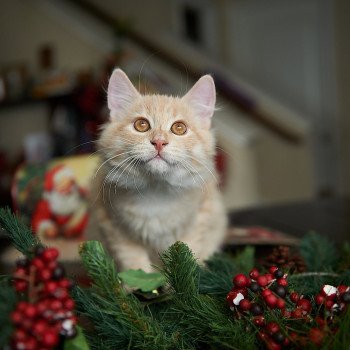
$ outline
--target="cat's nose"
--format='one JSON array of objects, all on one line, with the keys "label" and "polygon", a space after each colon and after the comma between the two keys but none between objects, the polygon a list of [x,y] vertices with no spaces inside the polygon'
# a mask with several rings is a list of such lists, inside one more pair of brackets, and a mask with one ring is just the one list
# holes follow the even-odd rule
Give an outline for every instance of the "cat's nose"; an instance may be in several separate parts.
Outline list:
[{"label": "cat's nose", "polygon": [[151,143],[155,148],[159,153],[168,143],[169,142],[167,142],[163,139],[155,139],[150,141]]}]

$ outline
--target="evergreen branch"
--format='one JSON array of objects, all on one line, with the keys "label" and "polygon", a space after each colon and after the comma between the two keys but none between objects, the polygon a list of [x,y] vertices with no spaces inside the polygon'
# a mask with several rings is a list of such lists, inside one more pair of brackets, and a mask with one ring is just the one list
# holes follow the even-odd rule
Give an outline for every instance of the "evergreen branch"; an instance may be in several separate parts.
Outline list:
[{"label": "evergreen branch", "polygon": [[146,314],[141,304],[134,295],[128,293],[122,288],[113,259],[107,255],[101,243],[96,241],[84,242],[80,249],[80,254],[84,264],[88,271],[89,276],[93,279],[93,287],[88,291],[77,288],[74,294],[78,304],[80,312],[88,316],[93,323],[97,332],[106,339],[106,346],[112,348],[126,348],[126,347],[149,350],[153,348],[169,349],[174,348],[177,341],[176,337],[166,334],[159,323],[154,319]]},{"label": "evergreen branch", "polygon": [[8,342],[10,336],[11,336],[13,329],[12,323],[10,319],[10,315],[11,311],[15,308],[16,300],[17,302],[17,297],[14,289],[3,280],[0,285],[0,323],[1,327],[0,338],[0,348],[2,349]]},{"label": "evergreen branch", "polygon": [[331,271],[335,270],[338,260],[338,252],[333,242],[332,242],[325,237],[321,235],[314,232],[309,232],[303,239],[300,245],[300,252],[306,263],[308,270],[313,271]]},{"label": "evergreen branch", "polygon": [[[202,343],[215,348],[215,343],[222,348],[248,349],[253,348],[254,338],[250,343],[243,332],[243,324],[230,319],[230,314],[225,302],[225,298],[216,299],[207,295],[203,295],[199,293],[199,267],[193,255],[188,247],[183,242],[177,242],[160,257],[164,266],[163,271],[174,292],[172,312],[172,317],[176,319],[185,340],[195,347],[200,348]],[[229,348],[224,344],[230,344]]]},{"label": "evergreen branch", "polygon": [[31,257],[33,253],[33,248],[41,243],[36,235],[34,235],[24,222],[20,220],[17,216],[13,214],[9,208],[0,208],[0,226],[4,231],[5,235],[10,238],[14,247],[25,255]]}]

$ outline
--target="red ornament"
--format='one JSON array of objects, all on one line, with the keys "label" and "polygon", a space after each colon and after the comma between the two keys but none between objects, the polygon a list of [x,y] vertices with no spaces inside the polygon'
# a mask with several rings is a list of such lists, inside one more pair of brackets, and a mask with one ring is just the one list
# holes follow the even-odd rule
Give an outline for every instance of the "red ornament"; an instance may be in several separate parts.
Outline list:
[{"label": "red ornament", "polygon": [[239,307],[240,311],[249,311],[251,307],[251,303],[250,300],[246,299],[241,299],[239,303]]},{"label": "red ornament", "polygon": [[289,297],[290,299],[293,303],[297,303],[300,298],[299,294],[295,292],[292,292]]},{"label": "red ornament", "polygon": [[277,272],[278,268],[277,266],[272,266],[269,268],[269,272],[273,275],[275,272],[276,270]]},{"label": "red ornament", "polygon": [[311,309],[312,306],[310,301],[306,299],[300,299],[297,303],[297,307],[303,310],[307,313],[309,313]]},{"label": "red ornament", "polygon": [[259,285],[259,286],[263,287],[267,286],[268,282],[268,280],[266,276],[262,275],[260,275],[259,277],[258,275],[257,282]]},{"label": "red ornament", "polygon": [[312,342],[317,345],[321,345],[323,341],[324,335],[324,334],[320,329],[316,328],[312,328],[309,332],[308,336],[311,341]]},{"label": "red ornament", "polygon": [[278,298],[276,303],[276,307],[279,309],[284,309],[286,307],[286,303],[285,300],[281,299],[283,298]]},{"label": "red ornament", "polygon": [[280,329],[279,325],[275,322],[269,322],[266,327],[267,332],[271,335],[279,331]]},{"label": "red ornament", "polygon": [[264,299],[268,307],[273,308],[275,307],[278,299],[274,294],[269,294],[271,295],[267,295]]},{"label": "red ornament", "polygon": [[259,274],[259,272],[257,268],[254,268],[250,271],[249,276],[250,278],[256,280],[258,278]]},{"label": "red ornament", "polygon": [[246,287],[249,285],[250,281],[248,277],[243,274],[238,274],[233,278],[233,282],[235,286],[239,288]]}]

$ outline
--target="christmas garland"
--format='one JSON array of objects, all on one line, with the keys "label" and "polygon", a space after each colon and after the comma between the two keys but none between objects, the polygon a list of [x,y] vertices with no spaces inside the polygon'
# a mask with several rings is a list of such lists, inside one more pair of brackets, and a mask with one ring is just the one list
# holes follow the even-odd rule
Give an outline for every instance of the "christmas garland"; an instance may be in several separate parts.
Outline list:
[{"label": "christmas garland", "polygon": [[2,276],[0,282],[0,348],[8,346],[14,349],[158,349],[350,349],[350,343],[350,245],[346,244],[339,249],[322,236],[312,233],[303,239],[297,255],[292,255],[288,247],[276,248],[273,254],[257,264],[253,247],[247,247],[234,256],[225,253],[217,254],[208,261],[206,267],[199,266],[189,248],[181,242],[174,243],[161,257],[162,266],[158,273],[147,274],[140,270],[118,273],[114,261],[105,251],[101,243],[96,241],[82,243],[79,254],[92,282],[90,288],[75,285],[66,276],[64,269],[59,262],[57,249],[44,247],[25,225],[7,209],[0,209],[0,225],[18,250],[24,254],[24,259],[18,260],[13,276]]}]

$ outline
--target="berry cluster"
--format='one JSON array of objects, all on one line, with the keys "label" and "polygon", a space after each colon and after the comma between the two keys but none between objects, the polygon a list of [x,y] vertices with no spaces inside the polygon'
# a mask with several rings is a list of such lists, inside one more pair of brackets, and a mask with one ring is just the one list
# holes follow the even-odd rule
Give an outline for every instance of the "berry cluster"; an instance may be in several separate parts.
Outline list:
[{"label": "berry cluster", "polygon": [[57,248],[45,248],[39,245],[34,252],[35,254],[33,259],[23,258],[17,262],[17,267],[14,274],[14,286],[17,292],[21,293],[22,301],[18,302],[15,309],[11,314],[11,319],[15,329],[12,338],[12,348],[16,349],[37,350],[35,349],[46,350],[52,349],[59,344],[60,337],[73,338],[77,332],[75,326],[77,322],[76,318],[73,312],[76,305],[68,293],[72,286],[71,281],[66,278],[64,268],[56,261],[59,254]]},{"label": "berry cluster", "polygon": [[334,314],[343,311],[350,302],[350,287],[343,285],[336,287],[326,285],[322,288],[321,292],[313,298],[309,299],[295,292],[289,292],[287,276],[283,271],[275,266],[271,266],[266,274],[261,274],[255,267],[250,271],[249,276],[242,274],[237,274],[233,279],[234,286],[227,295],[226,299],[232,311],[234,311],[238,318],[246,317],[253,325],[259,329],[258,334],[258,338],[263,341],[268,349],[278,350],[288,346],[292,343],[301,345],[306,338],[304,335],[300,335],[296,333],[290,328],[281,326],[287,318],[289,321],[305,321],[316,327],[311,328],[308,337],[314,344],[320,345],[324,336],[323,330],[326,325],[329,326],[332,321]]}]

